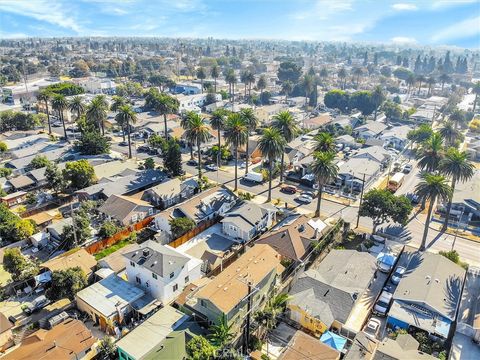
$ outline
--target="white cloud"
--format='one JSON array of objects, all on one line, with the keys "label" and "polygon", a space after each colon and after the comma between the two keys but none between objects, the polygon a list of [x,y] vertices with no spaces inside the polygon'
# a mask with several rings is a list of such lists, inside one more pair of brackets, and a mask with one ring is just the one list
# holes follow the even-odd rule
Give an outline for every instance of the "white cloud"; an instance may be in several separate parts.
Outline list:
[{"label": "white cloud", "polygon": [[399,11],[413,11],[418,9],[418,8],[415,4],[409,3],[397,3],[392,5],[392,8]]},{"label": "white cloud", "polygon": [[416,39],[411,37],[397,36],[397,37],[390,38],[392,42],[398,44],[409,44],[416,43],[417,41]]},{"label": "white cloud", "polygon": [[61,2],[45,0],[26,1],[6,0],[2,0],[0,3],[0,11],[11,13],[36,19],[36,20],[48,22],[48,23],[72,30],[77,33],[81,32],[81,27],[73,17],[69,16],[70,11],[64,8]]},{"label": "white cloud", "polygon": [[449,26],[439,31],[432,37],[432,41],[437,43],[439,42],[452,40],[464,38],[480,34],[480,16],[478,16],[473,18],[467,19]]}]

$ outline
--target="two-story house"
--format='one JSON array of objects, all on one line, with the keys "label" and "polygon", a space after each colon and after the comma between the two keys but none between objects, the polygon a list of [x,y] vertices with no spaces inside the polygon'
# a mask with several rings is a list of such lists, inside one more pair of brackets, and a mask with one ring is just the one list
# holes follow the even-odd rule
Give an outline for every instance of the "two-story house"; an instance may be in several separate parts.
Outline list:
[{"label": "two-story house", "polygon": [[245,201],[237,207],[228,212],[221,221],[223,233],[236,240],[242,242],[247,242],[268,229],[272,226],[276,216],[277,209],[273,206],[269,204],[256,204],[250,201]]},{"label": "two-story house", "polygon": [[98,211],[110,219],[117,220],[121,225],[127,226],[135,223],[145,218],[154,214],[155,210],[153,206],[147,202],[136,198],[120,195],[111,195],[98,210]]},{"label": "two-story house", "polygon": [[216,277],[202,288],[188,300],[186,306],[203,318],[211,324],[218,323],[224,314],[227,318],[228,324],[232,325],[233,331],[238,330],[245,318],[247,311],[249,296],[249,291],[252,298],[252,308],[261,309],[277,284],[277,280],[284,269],[280,263],[281,257],[270,245],[260,244],[252,247]]},{"label": "two-story house", "polygon": [[147,201],[155,206],[164,209],[177,204],[193,196],[198,189],[198,182],[193,178],[182,181],[177,178],[173,178],[146,190],[141,199]]},{"label": "two-story house", "polygon": [[139,245],[137,249],[128,252],[123,255],[126,260],[126,273],[129,282],[141,288],[164,304],[168,304],[178,296],[186,285],[195,280],[201,277],[201,269],[202,261],[183,254],[168,246],[162,245],[150,240]]}]

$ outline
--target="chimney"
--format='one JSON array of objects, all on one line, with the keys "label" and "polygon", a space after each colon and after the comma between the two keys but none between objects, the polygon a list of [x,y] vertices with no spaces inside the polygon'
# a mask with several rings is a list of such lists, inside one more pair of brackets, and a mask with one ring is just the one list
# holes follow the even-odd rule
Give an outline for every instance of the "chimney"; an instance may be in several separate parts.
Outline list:
[{"label": "chimney", "polygon": [[145,249],[143,249],[143,256],[148,256],[149,254],[149,249],[147,248]]}]

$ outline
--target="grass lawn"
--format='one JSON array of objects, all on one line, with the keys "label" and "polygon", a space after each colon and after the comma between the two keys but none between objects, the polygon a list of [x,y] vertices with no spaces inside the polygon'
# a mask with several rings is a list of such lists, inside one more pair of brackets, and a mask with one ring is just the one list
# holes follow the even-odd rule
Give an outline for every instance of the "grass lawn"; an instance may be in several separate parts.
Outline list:
[{"label": "grass lawn", "polygon": [[0,285],[4,285],[11,279],[11,275],[4,269],[3,265],[0,265]]},{"label": "grass lawn", "polygon": [[132,243],[128,239],[124,239],[109,247],[104,249],[96,254],[94,256],[97,261],[103,258],[120,249]]}]

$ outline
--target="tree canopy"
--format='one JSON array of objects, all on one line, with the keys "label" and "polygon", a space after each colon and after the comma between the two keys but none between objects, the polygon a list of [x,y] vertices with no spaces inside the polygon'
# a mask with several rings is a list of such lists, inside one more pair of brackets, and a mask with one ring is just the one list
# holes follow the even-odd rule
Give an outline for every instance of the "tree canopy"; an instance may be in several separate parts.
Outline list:
[{"label": "tree canopy", "polygon": [[73,268],[69,268],[65,270],[56,270],[52,272],[50,288],[47,290],[46,295],[50,300],[55,301],[60,299],[67,298],[73,301],[76,293],[84,288],[88,285],[87,277],[83,270],[79,267],[75,267]]}]

